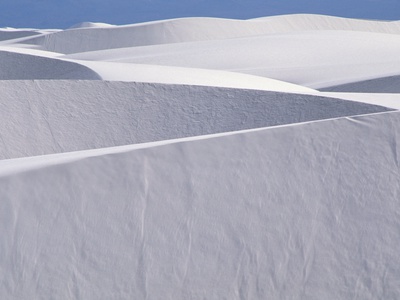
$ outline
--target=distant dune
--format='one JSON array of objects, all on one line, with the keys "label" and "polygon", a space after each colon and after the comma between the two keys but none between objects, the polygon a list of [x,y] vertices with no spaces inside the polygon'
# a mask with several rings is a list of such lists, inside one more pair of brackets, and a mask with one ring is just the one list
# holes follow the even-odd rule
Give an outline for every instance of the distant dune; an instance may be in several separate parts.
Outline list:
[{"label": "distant dune", "polygon": [[107,27],[101,26],[79,26],[74,30],[67,30],[53,33],[49,35],[24,39],[24,43],[38,46],[45,50],[69,54],[73,53],[127,47],[197,41],[213,40],[254,36],[314,30],[342,30],[381,33],[400,34],[400,22],[385,22],[356,20],[326,16],[308,15],[288,15],[249,20],[237,20],[210,18],[185,18],[150,22],[132,25]]},{"label": "distant dune", "polygon": [[320,89],[324,91],[341,92],[351,92],[374,93],[400,93],[400,75],[395,76],[381,77],[380,78],[361,81],[359,82],[354,82],[341,85],[334,86]]},{"label": "distant dune", "polygon": [[306,31],[283,34],[279,34],[213,41],[169,44],[143,47],[133,47],[81,53],[64,56],[67,58],[98,61],[98,60],[125,63],[148,64],[226,70],[272,78],[306,86],[319,88],[379,77],[399,74],[400,64],[398,57],[400,50],[400,40],[398,35],[345,31]]},{"label": "distant dune", "polygon": [[0,27],[0,41],[7,40],[15,39],[30,36],[39,35],[40,33],[36,31],[32,30],[27,30],[7,29],[1,29]]}]

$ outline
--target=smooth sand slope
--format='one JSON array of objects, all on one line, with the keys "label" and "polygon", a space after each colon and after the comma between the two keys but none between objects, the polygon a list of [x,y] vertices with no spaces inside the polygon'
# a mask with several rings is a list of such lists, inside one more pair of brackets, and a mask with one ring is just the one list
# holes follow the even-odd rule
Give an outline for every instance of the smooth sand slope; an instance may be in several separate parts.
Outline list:
[{"label": "smooth sand slope", "polygon": [[93,81],[0,81],[2,96],[0,103],[0,134],[1,138],[0,159],[10,158],[123,145],[192,136],[293,123],[352,115],[388,111],[385,107],[308,95],[209,87]]},{"label": "smooth sand slope", "polygon": [[321,92],[320,95],[326,97],[333,98],[337,98],[345,100],[357,101],[359,102],[380,105],[387,107],[399,110],[400,108],[400,94],[398,93],[351,93],[329,92]]},{"label": "smooth sand slope", "polygon": [[9,47],[0,47],[0,58],[2,62],[2,67],[0,70],[0,80],[31,80],[51,79],[58,80],[62,79],[79,80],[99,80],[116,81],[162,83],[167,84],[179,84],[236,88],[299,93],[316,93],[317,91],[309,88],[285,82],[263,77],[233,72],[205,69],[187,68],[139,64],[106,62],[100,61],[89,61],[75,60],[60,58],[58,53],[51,52],[34,49],[19,48]]},{"label": "smooth sand slope", "polygon": [[171,84],[179,84],[203,86],[210,86],[232,88],[274,91],[289,93],[299,93],[314,94],[319,93],[315,90],[304,86],[260,76],[220,70],[205,69],[157,65],[151,64],[142,64],[122,63],[98,61],[68,60],[66,61],[72,61],[85,66],[96,72],[103,80],[112,81],[139,82]]},{"label": "smooth sand slope", "polygon": [[269,35],[213,41],[208,41],[115,49],[69,55],[63,57],[84,60],[124,62],[211,69],[226,70],[272,78],[315,88],[319,88],[385,76],[398,75],[400,71],[400,62],[398,58],[400,51],[400,39],[398,35],[347,31],[307,31],[276,35]]},{"label": "smooth sand slope", "polygon": [[318,95],[333,98],[338,98],[344,100],[358,101],[358,102],[384,106],[390,108],[398,110],[400,109],[400,93],[362,93],[356,92],[352,93],[346,92],[322,92]]},{"label": "smooth sand slope", "polygon": [[2,268],[0,294],[4,298],[77,298],[94,299],[125,298],[173,299],[204,298],[256,299],[274,298],[339,299],[395,299],[400,293],[398,281],[400,240],[399,199],[400,184],[398,167],[400,114],[396,112],[353,118],[347,118],[270,129],[196,141],[192,141],[98,156],[65,163],[56,163],[51,166],[16,173],[5,177],[0,175],[0,196],[4,203],[0,220],[2,231],[0,262]]}]

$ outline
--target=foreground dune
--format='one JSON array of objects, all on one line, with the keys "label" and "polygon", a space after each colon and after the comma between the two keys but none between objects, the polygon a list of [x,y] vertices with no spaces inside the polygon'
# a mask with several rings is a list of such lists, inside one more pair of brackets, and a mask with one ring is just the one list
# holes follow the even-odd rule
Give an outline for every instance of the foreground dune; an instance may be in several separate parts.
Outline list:
[{"label": "foreground dune", "polygon": [[[0,197],[4,200],[1,219],[2,237],[0,263],[8,274],[2,273],[1,298],[74,298],[97,299],[120,298],[165,298],[169,299],[206,298],[305,298],[309,299],[394,298],[400,294],[398,282],[400,241],[398,234],[400,226],[397,194],[400,188],[397,159],[400,154],[396,142],[399,138],[400,114],[395,112],[369,116],[331,120],[300,125],[281,127],[198,140],[175,142],[159,147],[149,146],[143,149],[117,149],[85,158],[84,154],[66,161],[63,154],[55,158],[52,165],[14,172],[9,166],[7,176],[0,176]],[[28,165],[43,157],[24,159]]]}]

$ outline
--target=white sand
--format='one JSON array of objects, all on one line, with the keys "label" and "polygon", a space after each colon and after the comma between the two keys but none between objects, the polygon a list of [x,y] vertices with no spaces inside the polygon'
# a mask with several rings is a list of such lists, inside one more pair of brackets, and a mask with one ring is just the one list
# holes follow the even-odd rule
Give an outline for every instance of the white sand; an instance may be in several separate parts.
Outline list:
[{"label": "white sand", "polygon": [[400,140],[400,101],[398,84],[400,76],[400,22],[378,22],[312,15],[288,15],[242,21],[210,18],[186,18],[120,26],[101,23],[82,22],[66,30],[0,29],[0,299],[400,299],[400,196],[399,148]]}]

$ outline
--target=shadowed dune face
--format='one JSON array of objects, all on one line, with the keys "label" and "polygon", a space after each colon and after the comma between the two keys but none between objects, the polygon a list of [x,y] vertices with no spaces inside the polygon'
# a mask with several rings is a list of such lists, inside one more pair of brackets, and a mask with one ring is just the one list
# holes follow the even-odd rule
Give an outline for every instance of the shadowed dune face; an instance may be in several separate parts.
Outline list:
[{"label": "shadowed dune face", "polygon": [[0,28],[0,41],[2,41],[14,39],[31,36],[39,35],[41,33],[33,31],[17,30],[1,30]]},{"label": "shadowed dune face", "polygon": [[3,95],[0,104],[0,132],[4,146],[0,154],[1,158],[8,158],[80,150],[138,143],[271,126],[331,118],[387,111],[384,107],[330,98],[307,95],[207,87],[92,81],[4,81],[0,83]]},{"label": "shadowed dune face", "polygon": [[0,59],[1,63],[0,74],[0,80],[30,80],[35,79],[39,80],[48,79],[54,79],[95,80],[99,80],[100,76],[90,69],[77,63],[51,58],[5,51],[0,51]]},{"label": "shadowed dune face", "polygon": [[336,92],[374,93],[400,93],[400,76],[391,76],[387,77],[384,77],[362,81],[333,86],[320,89],[321,91]]}]

